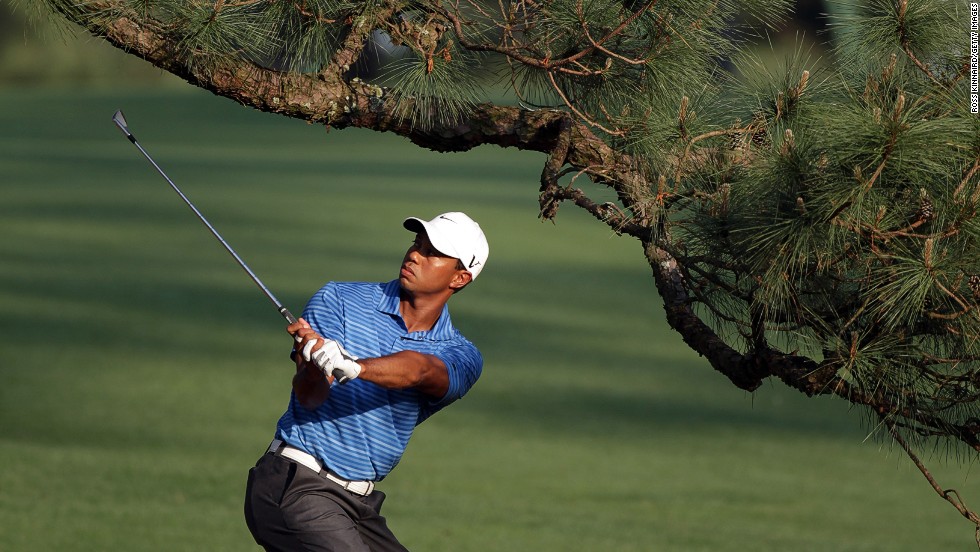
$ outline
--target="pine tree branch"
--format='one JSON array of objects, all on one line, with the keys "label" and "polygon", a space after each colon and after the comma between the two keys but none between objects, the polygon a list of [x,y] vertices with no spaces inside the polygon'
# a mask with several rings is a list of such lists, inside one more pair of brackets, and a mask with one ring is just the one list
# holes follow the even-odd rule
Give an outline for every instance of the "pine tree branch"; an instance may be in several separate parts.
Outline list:
[{"label": "pine tree branch", "polygon": [[748,391],[753,391],[759,387],[764,379],[773,374],[765,362],[758,362],[751,356],[744,355],[730,346],[702,321],[692,309],[682,271],[675,258],[664,249],[652,241],[644,240],[645,254],[651,266],[658,291],[663,299],[668,324],[679,333],[686,344],[708,360],[712,367],[727,377],[735,386]]},{"label": "pine tree branch", "polygon": [[[322,74],[323,80],[340,80],[358,60],[361,56],[369,36],[373,29],[368,26],[359,26],[353,23],[343,27],[348,32],[341,46],[333,56],[331,62],[323,67]],[[385,19],[387,14],[381,13],[378,18]],[[389,8],[387,15],[389,16],[395,11]]]},{"label": "pine tree branch", "polygon": [[567,119],[563,119],[559,124],[557,142],[548,159],[542,171],[539,201],[540,213],[541,218],[553,221],[562,200],[566,198],[562,194],[558,182],[563,174],[561,170],[567,161],[568,152],[570,145],[571,136],[569,131],[571,122]]}]

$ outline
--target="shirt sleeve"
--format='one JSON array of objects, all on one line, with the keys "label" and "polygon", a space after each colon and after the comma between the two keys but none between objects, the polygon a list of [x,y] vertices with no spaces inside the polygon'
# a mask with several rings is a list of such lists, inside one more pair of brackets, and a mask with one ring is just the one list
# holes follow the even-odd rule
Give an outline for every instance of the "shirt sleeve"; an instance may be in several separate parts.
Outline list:
[{"label": "shirt sleeve", "polygon": [[449,388],[447,392],[442,398],[430,402],[423,407],[419,422],[462,397],[471,389],[482,373],[483,359],[477,348],[469,340],[462,339],[457,343],[434,353],[446,366],[449,377]]},{"label": "shirt sleeve", "polygon": [[344,343],[344,325],[343,318],[344,306],[340,294],[341,290],[339,284],[330,281],[308,300],[302,316],[318,334],[324,337]]}]

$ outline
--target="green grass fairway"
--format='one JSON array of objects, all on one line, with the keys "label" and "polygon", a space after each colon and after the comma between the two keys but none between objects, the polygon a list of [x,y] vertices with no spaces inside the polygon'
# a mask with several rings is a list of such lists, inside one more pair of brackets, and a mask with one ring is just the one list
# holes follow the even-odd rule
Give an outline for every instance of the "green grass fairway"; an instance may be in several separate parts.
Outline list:
[{"label": "green grass fairway", "polygon": [[[474,286],[454,299],[454,320],[485,354],[484,376],[468,397],[421,426],[401,464],[383,484],[389,523],[410,549],[423,552],[548,551],[976,551],[972,526],[939,499],[900,451],[868,436],[862,414],[833,399],[807,399],[773,382],[753,395],[738,391],[670,331],[637,242],[617,236],[570,205],[563,208],[555,224],[537,221],[537,190],[543,155],[490,148],[455,155],[428,153],[395,136],[325,129],[249,110],[203,92],[0,91],[0,370],[0,551],[239,551],[256,549],[241,516],[245,474],[270,441],[290,386],[289,339],[275,310],[110,120],[122,107],[137,138],[255,271],[294,313],[325,280],[393,279],[412,237],[400,227],[403,217],[464,209],[483,224],[492,246],[488,266]],[[959,489],[970,505],[980,508],[980,493],[968,467],[945,466],[933,459],[940,484]]]}]

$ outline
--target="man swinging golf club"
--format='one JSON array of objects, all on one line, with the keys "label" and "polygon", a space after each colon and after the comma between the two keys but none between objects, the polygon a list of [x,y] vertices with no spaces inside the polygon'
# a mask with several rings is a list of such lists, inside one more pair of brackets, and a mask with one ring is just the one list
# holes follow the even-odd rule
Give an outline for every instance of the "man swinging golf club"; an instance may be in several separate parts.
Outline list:
[{"label": "man swinging golf club", "polygon": [[426,221],[414,217],[404,220],[404,227],[416,235],[403,259],[398,278],[386,283],[328,283],[311,298],[301,319],[286,328],[296,341],[291,357],[297,366],[288,407],[279,421],[272,445],[249,472],[245,506],[246,522],[256,542],[268,550],[365,551],[405,551],[379,513],[386,495],[373,487],[396,466],[416,425],[465,394],[481,375],[482,358],[476,347],[459,333],[450,320],[447,301],[479,275],[488,257],[488,243],[479,225],[463,213],[450,212]]}]

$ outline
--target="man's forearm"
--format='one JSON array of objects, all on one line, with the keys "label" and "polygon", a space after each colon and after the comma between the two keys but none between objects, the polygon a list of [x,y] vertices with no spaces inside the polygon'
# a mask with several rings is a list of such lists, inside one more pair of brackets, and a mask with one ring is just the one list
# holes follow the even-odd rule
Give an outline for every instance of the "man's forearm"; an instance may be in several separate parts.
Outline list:
[{"label": "man's forearm", "polygon": [[[414,388],[427,395],[437,398],[443,397],[449,389],[449,378],[446,366],[438,357],[413,351],[403,351],[381,357],[358,359],[354,367],[360,369],[347,375],[347,377],[361,379],[389,389],[399,389]],[[302,356],[297,356],[297,371],[293,379],[293,388],[297,399],[303,407],[312,410],[318,407],[329,398],[331,385],[334,378],[325,376],[314,362],[305,361]],[[339,368],[334,366],[335,376]],[[325,369],[329,369],[330,364],[325,364]],[[355,361],[351,360],[350,364],[354,365]]]},{"label": "man's forearm", "polygon": [[376,384],[382,387],[393,389],[416,388],[424,394],[434,397],[443,397],[448,390],[449,384],[448,372],[444,363],[435,356],[412,351],[402,351],[387,356],[357,360],[362,368],[359,378]]}]

